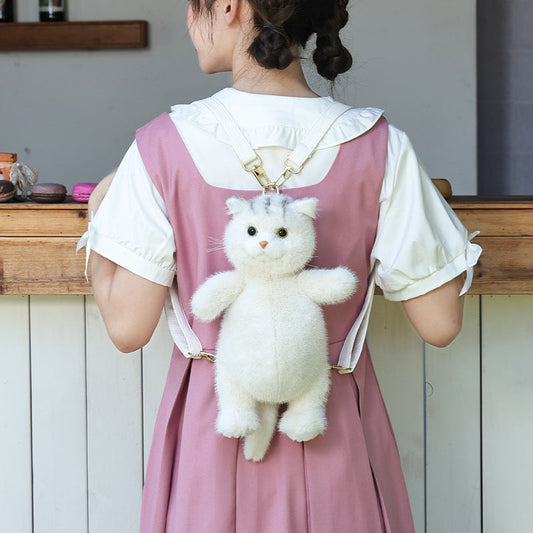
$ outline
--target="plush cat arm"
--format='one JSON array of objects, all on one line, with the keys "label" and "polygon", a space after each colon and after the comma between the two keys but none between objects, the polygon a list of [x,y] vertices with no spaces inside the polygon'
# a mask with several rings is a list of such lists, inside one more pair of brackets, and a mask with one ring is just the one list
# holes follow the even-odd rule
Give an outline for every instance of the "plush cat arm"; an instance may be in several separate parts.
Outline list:
[{"label": "plush cat arm", "polygon": [[227,309],[236,299],[242,291],[244,286],[244,279],[238,271],[228,271],[211,275],[196,291],[191,300],[191,309],[194,315],[201,320],[208,322],[215,319]]},{"label": "plush cat arm", "polygon": [[317,304],[335,304],[340,303],[346,300],[355,292],[357,285],[357,277],[348,269],[344,267],[338,267],[334,269],[313,269],[305,270],[298,275],[298,282],[301,291]]}]

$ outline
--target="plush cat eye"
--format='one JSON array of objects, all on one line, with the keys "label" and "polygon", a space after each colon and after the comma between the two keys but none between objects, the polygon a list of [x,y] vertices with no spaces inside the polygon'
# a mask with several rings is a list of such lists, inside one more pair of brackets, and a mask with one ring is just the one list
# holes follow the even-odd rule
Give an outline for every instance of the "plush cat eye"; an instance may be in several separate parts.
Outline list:
[{"label": "plush cat eye", "polygon": [[280,228],[277,233],[279,237],[284,238],[286,237],[288,233],[286,229],[284,228]]},{"label": "plush cat eye", "polygon": [[250,236],[252,236],[256,235],[257,231],[255,227],[251,226],[250,226],[247,231]]}]

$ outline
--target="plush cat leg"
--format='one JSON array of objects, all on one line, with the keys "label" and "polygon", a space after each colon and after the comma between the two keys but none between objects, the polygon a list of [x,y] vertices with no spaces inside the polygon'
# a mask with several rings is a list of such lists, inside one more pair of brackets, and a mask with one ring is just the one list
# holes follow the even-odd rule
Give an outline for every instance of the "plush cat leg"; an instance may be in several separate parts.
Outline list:
[{"label": "plush cat leg", "polygon": [[321,373],[310,388],[301,396],[289,402],[289,406],[283,415],[278,425],[279,430],[284,433],[293,440],[301,442],[309,440],[324,432],[326,428],[326,403],[329,391],[330,379],[329,370]]},{"label": "plush cat leg", "polygon": [[217,390],[219,410],[216,423],[216,428],[218,432],[227,437],[232,438],[239,438],[250,434],[258,430],[260,422],[257,412],[258,402],[236,381],[223,370],[222,365],[216,365],[215,385]]},{"label": "plush cat leg", "polygon": [[278,404],[260,403],[258,408],[260,419],[260,426],[258,430],[246,436],[244,442],[244,455],[247,460],[257,461],[261,461],[269,448],[271,440],[275,431],[278,417],[278,412],[279,408]]}]

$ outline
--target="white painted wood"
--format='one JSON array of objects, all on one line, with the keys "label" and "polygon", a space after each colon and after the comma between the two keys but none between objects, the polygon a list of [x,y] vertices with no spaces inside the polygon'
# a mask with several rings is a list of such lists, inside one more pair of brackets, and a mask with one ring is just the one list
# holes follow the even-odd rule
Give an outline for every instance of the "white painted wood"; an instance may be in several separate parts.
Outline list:
[{"label": "white painted wood", "polygon": [[424,416],[423,344],[406,317],[400,303],[386,301],[382,296],[376,295],[369,328],[368,342],[383,397],[387,407],[398,445],[411,504],[416,531],[420,533],[424,531],[425,502],[424,497]]},{"label": "white painted wood", "polygon": [[[92,297],[87,297],[88,409],[85,413],[85,336],[83,296],[1,296],[0,301],[0,531],[32,533],[32,417],[34,478],[33,493],[36,533],[86,532],[93,533],[130,533],[138,530],[143,471],[143,435],[146,459],[173,346],[163,317],[150,343],[144,348],[142,369],[139,353],[124,355],[112,347]],[[426,348],[426,378],[433,392],[427,398],[427,508],[424,507],[424,461],[422,344],[398,305],[377,296],[369,333],[369,344],[383,394],[396,435],[408,487],[417,531],[424,532],[424,516],[427,509],[427,532],[434,533],[453,531],[468,533],[480,531],[479,480],[483,480],[483,531],[490,533],[529,531],[533,462],[530,446],[533,436],[533,296],[483,296],[482,443],[479,425],[479,350],[477,296],[467,296],[463,332],[448,349]],[[480,473],[479,446],[483,448],[483,469]],[[86,436],[86,415],[90,432]]]},{"label": "white painted wood", "polygon": [[131,533],[139,530],[139,522],[143,480],[142,433],[142,404],[140,351],[124,355],[114,347],[108,337],[100,314],[93,297],[87,296],[86,306],[87,320],[87,390],[89,515],[90,533]]},{"label": "white painted wood", "polygon": [[533,475],[533,296],[482,296],[482,303],[482,390],[483,412],[482,422],[483,454],[483,533],[520,532],[532,531]]},{"label": "white painted wood", "polygon": [[20,533],[32,533],[32,496],[31,439],[30,378],[29,325],[28,296],[0,296],[0,458],[0,518],[2,525],[2,530]]},{"label": "white painted wood", "polygon": [[142,350],[143,355],[142,359],[143,363],[143,402],[144,424],[143,432],[144,436],[144,475],[146,471],[155,423],[165,384],[172,353],[173,343],[167,324],[165,312],[161,318],[151,340]]},{"label": "white painted wood", "polygon": [[480,418],[481,414],[480,395],[480,335],[479,296],[466,296],[462,333],[447,347],[440,349],[426,344],[426,447],[427,533],[480,533],[481,525]]},{"label": "white painted wood", "polygon": [[34,533],[69,533],[87,530],[86,426],[85,392],[84,311],[84,296],[31,296],[30,300],[32,407],[33,438],[34,506]]}]

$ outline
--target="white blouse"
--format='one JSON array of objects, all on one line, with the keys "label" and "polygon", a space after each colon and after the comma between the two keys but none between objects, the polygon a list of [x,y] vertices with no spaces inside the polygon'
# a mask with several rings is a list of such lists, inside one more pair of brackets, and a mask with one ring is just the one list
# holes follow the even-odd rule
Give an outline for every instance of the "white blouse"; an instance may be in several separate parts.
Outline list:
[{"label": "white blouse", "polygon": [[[389,124],[389,131],[386,168],[380,198],[378,230],[371,256],[376,284],[381,287],[386,298],[395,301],[407,300],[431,291],[466,271],[468,275],[461,295],[469,289],[472,279],[472,270],[481,252],[481,247],[470,242],[472,237],[437,190],[422,167],[406,134]],[[87,244],[87,259],[91,249],[130,271],[156,283],[171,287],[175,276],[175,247],[173,233],[163,200],[149,178],[134,141],[123,159],[104,199],[79,245]],[[331,98],[304,98],[253,94],[227,88],[215,95],[231,113],[250,144],[262,158],[267,176],[277,177],[283,168],[283,161],[318,117],[331,102]],[[254,178],[243,170],[224,131],[206,107],[199,101],[191,104],[174,106],[170,115],[202,177],[213,186],[237,190],[261,190]],[[351,108],[340,117],[322,140],[317,150],[300,174],[292,175],[283,189],[315,184],[323,179],[335,159],[340,144],[357,137],[369,130],[384,113],[376,108]],[[364,314],[369,314],[370,303]]]},{"label": "white blouse", "polygon": [[[427,293],[473,267],[481,252],[480,247],[468,241],[472,238],[434,186],[421,166],[406,134],[389,125],[387,164],[381,193],[378,230],[372,256],[376,261],[376,282],[382,289],[387,299],[400,301]],[[171,286],[175,273],[175,249],[172,229],[169,223],[164,203],[148,175],[134,141],[126,154],[106,195],[90,224],[90,248],[136,274],[163,285]],[[267,176],[279,175],[282,162],[299,141],[302,135],[329,103],[331,98],[302,98],[253,94],[225,88],[215,95],[231,112],[252,146],[262,158]],[[170,115],[202,176],[211,185],[232,189],[253,190],[259,187],[250,174],[243,171],[223,130],[199,101],[188,105],[174,106]],[[300,174],[293,175],[285,185],[286,189],[314,184],[323,179],[333,162],[340,144],[361,135],[373,126],[382,114],[381,110],[368,108],[348,110],[330,130]]]}]

